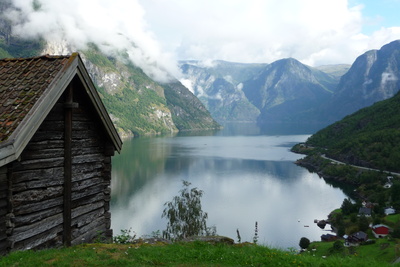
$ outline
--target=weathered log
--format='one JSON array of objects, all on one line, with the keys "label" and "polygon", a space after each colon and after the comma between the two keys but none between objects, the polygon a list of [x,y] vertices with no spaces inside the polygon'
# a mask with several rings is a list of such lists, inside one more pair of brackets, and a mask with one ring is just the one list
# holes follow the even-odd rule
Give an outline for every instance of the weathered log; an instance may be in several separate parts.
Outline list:
[{"label": "weathered log", "polygon": [[24,214],[27,214],[51,208],[60,205],[62,205],[63,201],[63,197],[61,196],[59,197],[50,199],[39,202],[23,204],[24,205],[20,205],[16,206],[15,204],[13,211],[16,216]]},{"label": "weathered log", "polygon": [[[72,231],[72,239],[75,239],[80,237],[91,231],[97,227],[102,227],[104,231],[105,229],[104,217],[100,217],[98,218],[97,218],[86,225],[82,227],[78,228],[74,228]],[[89,241],[93,241],[91,240],[86,240]],[[82,238],[81,240],[83,241]]]},{"label": "weathered log", "polygon": [[49,217],[55,214],[59,214],[63,212],[63,209],[61,205],[55,207],[37,212],[24,215],[16,216],[14,220],[15,220],[15,227],[18,227],[29,224],[34,223]]},{"label": "weathered log", "polygon": [[75,191],[80,191],[85,189],[89,187],[101,184],[103,184],[104,180],[100,177],[92,177],[94,178],[78,181],[73,183],[72,186],[72,190]]},{"label": "weathered log", "polygon": [[75,218],[84,214],[86,214],[93,211],[98,209],[102,207],[103,207],[103,202],[96,202],[89,204],[80,206],[72,210],[71,215],[72,218]]},{"label": "weathered log", "polygon": [[18,161],[14,162],[13,170],[16,171],[28,170],[43,169],[55,167],[59,167],[63,166],[64,161],[64,157],[57,157],[59,158],[40,159],[30,160],[18,162]]},{"label": "weathered log", "polygon": [[63,174],[64,170],[63,167],[58,167],[54,168],[40,169],[35,170],[23,171],[14,171],[12,175],[13,183],[17,184],[23,182],[34,180],[44,179],[49,178],[55,179],[56,178],[63,179]]},{"label": "weathered log", "polygon": [[64,146],[64,140],[60,139],[62,140],[46,140],[34,142],[32,141],[29,143],[24,151],[37,151],[44,148],[49,149],[59,148],[63,148]]},{"label": "weathered log", "polygon": [[86,232],[82,235],[77,237],[77,238],[72,241],[72,245],[77,245],[82,243],[93,242],[93,241],[98,235],[98,233],[104,231],[104,226],[102,225],[100,225]]},{"label": "weathered log", "polygon": [[104,155],[98,154],[89,154],[87,155],[82,155],[73,157],[72,162],[74,164],[79,164],[91,162],[102,162],[104,159]]},{"label": "weathered log", "polygon": [[64,214],[60,213],[44,219],[38,222],[32,224],[19,227],[15,227],[13,233],[12,237],[10,237],[11,240],[15,242],[21,241],[37,235],[49,230],[60,225],[62,225],[63,219],[63,215]]},{"label": "weathered log", "polygon": [[63,229],[62,225],[57,225],[56,227],[49,229],[49,230],[25,240],[19,241],[14,240],[13,238],[14,236],[10,238],[11,246],[11,251],[24,250],[26,250],[36,248],[41,246],[47,242],[52,241],[56,244],[51,247],[59,247],[62,245],[62,241],[59,234]]},{"label": "weathered log", "polygon": [[49,147],[49,149],[29,150],[23,151],[25,152],[21,155],[21,159],[24,160],[44,159],[52,158],[63,157],[64,153],[64,149],[62,148],[54,148],[50,149]]},{"label": "weathered log", "polygon": [[50,187],[42,189],[27,190],[19,193],[13,194],[13,205],[16,206],[21,205],[25,203],[38,202],[52,198],[55,198],[62,195],[63,193],[63,187],[61,186],[56,186],[54,187]]},{"label": "weathered log", "polygon": [[88,224],[94,220],[95,220],[100,217],[103,217],[104,219],[104,210],[103,208],[99,208],[99,209],[92,211],[83,215],[77,217],[73,219],[71,224],[79,228],[83,226]]},{"label": "weathered log", "polygon": [[104,193],[103,192],[99,192],[98,194],[88,196],[75,200],[71,202],[71,206],[73,209],[83,205],[85,205],[100,201],[103,201],[104,197]]},{"label": "weathered log", "polygon": [[99,194],[97,193],[103,192],[104,188],[104,186],[102,185],[97,185],[85,189],[85,190],[74,192],[72,192],[72,201],[82,198],[92,195]]}]

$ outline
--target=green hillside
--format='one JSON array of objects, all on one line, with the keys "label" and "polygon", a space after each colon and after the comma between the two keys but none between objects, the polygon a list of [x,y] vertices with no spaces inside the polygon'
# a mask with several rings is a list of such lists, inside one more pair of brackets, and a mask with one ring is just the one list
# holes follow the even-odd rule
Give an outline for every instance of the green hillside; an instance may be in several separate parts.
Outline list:
[{"label": "green hillside", "polygon": [[[177,81],[171,81],[171,83],[162,84],[153,80],[129,61],[123,51],[112,57],[102,53],[95,44],[90,44],[87,49],[79,51],[103,101],[117,129],[121,136],[130,136],[169,133],[188,130],[211,129],[221,128],[219,124],[214,120],[204,106],[190,91]],[[40,55],[45,48],[47,44],[40,40],[27,41],[16,37],[2,38],[0,33],[0,58],[21,57],[30,57]]]},{"label": "green hillside", "polygon": [[400,172],[400,94],[398,93],[392,98],[379,102],[369,107],[362,109],[355,113],[346,117],[342,120],[335,123],[321,130],[309,138],[306,143],[310,146],[318,147],[326,149],[325,154],[329,157],[351,164],[383,170],[396,172]]}]

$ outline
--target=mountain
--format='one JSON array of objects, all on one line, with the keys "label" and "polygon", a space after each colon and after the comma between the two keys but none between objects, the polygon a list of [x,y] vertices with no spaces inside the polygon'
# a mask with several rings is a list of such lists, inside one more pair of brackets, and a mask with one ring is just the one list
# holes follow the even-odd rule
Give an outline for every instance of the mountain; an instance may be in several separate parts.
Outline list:
[{"label": "mountain", "polygon": [[[99,51],[95,44],[89,44],[87,49],[79,51],[91,77],[95,84],[112,119],[121,136],[127,136],[166,133],[198,129],[213,129],[220,128],[219,124],[213,119],[208,111],[200,101],[185,87],[179,81],[172,79],[171,83],[160,83],[153,80],[144,73],[141,69],[124,59],[124,55],[113,57],[107,56]],[[29,57],[44,54],[60,54],[71,53],[73,49],[66,43],[51,43],[40,40],[26,40],[17,36],[12,36],[7,30],[0,30],[0,57]],[[0,20],[0,25],[7,25],[6,20]]]},{"label": "mountain", "polygon": [[251,78],[259,72],[266,64],[251,64],[237,63],[222,61],[213,61],[206,64],[201,61],[180,61],[180,67],[184,76],[181,81],[198,97],[207,108],[215,119],[221,123],[229,121],[244,122],[255,122],[260,113],[258,109],[249,102],[242,90],[244,81]]},{"label": "mountain", "polygon": [[383,170],[400,172],[400,92],[391,98],[376,103],[369,107],[364,108],[325,128],[312,135],[306,142],[309,146],[314,147],[324,148],[324,153],[330,157],[346,163]]},{"label": "mountain", "polygon": [[289,58],[276,61],[266,67],[256,76],[252,79],[244,82],[243,91],[250,102],[260,110],[260,115],[258,119],[259,123],[282,122],[290,122],[307,121],[311,108],[321,105],[319,104],[328,100],[334,92],[336,84],[335,78],[323,72],[305,65],[292,58]]},{"label": "mountain", "polygon": [[320,66],[315,68],[307,66],[292,58],[278,60],[270,64],[245,64],[215,61],[208,65],[195,61],[189,61],[181,62],[181,68],[184,75],[183,82],[205,105],[219,122],[232,121],[257,121],[260,125],[272,123],[294,123],[308,125],[313,129],[320,129],[364,107],[393,96],[400,88],[399,56],[400,50],[400,40],[385,45],[379,50],[371,50],[359,56],[351,66],[345,64]]},{"label": "mountain", "polygon": [[317,106],[331,96],[339,79],[334,76],[307,66],[294,59],[284,59],[268,64],[247,64],[222,61],[212,61],[207,64],[197,61],[181,61],[180,66],[184,76],[181,81],[198,97],[209,110],[213,117],[221,123],[229,121],[238,122],[248,121],[263,124],[273,122],[293,122],[306,121],[312,107]]},{"label": "mountain", "polygon": [[365,53],[357,58],[347,73],[342,76],[335,94],[323,109],[321,109],[321,117],[331,122],[335,121],[364,107],[369,106],[375,102],[390,98],[399,91],[400,85],[400,40],[396,40],[384,46],[379,50],[372,50]]}]

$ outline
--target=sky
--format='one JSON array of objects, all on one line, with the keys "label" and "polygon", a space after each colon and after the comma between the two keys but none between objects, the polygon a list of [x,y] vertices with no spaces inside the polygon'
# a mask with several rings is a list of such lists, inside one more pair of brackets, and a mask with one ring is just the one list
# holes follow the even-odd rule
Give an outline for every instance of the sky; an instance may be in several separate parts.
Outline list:
[{"label": "sky", "polygon": [[83,49],[88,42],[95,42],[105,53],[112,54],[122,50],[127,51],[130,59],[152,77],[160,81],[167,80],[170,72],[173,76],[180,76],[176,61],[192,59],[210,62],[217,59],[235,62],[252,63],[269,63],[284,58],[293,57],[305,64],[312,66],[331,64],[352,64],[358,56],[371,49],[379,49],[385,44],[400,38],[400,18],[396,13],[400,8],[400,0],[202,0],[21,0],[10,0],[15,7],[6,13],[14,23],[14,33],[28,37],[43,36],[47,39],[55,41],[65,39],[77,49]]}]

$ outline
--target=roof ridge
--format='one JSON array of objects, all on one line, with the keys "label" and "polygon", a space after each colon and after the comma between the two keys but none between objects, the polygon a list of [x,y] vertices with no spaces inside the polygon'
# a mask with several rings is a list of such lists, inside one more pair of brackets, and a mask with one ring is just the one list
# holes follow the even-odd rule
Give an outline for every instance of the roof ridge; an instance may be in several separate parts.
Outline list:
[{"label": "roof ridge", "polygon": [[31,57],[26,57],[6,58],[0,59],[0,61],[26,61],[40,59],[46,59],[44,58],[51,59],[63,59],[73,57],[80,53],[74,52],[70,53],[72,54],[66,55],[53,55],[47,54]]}]

